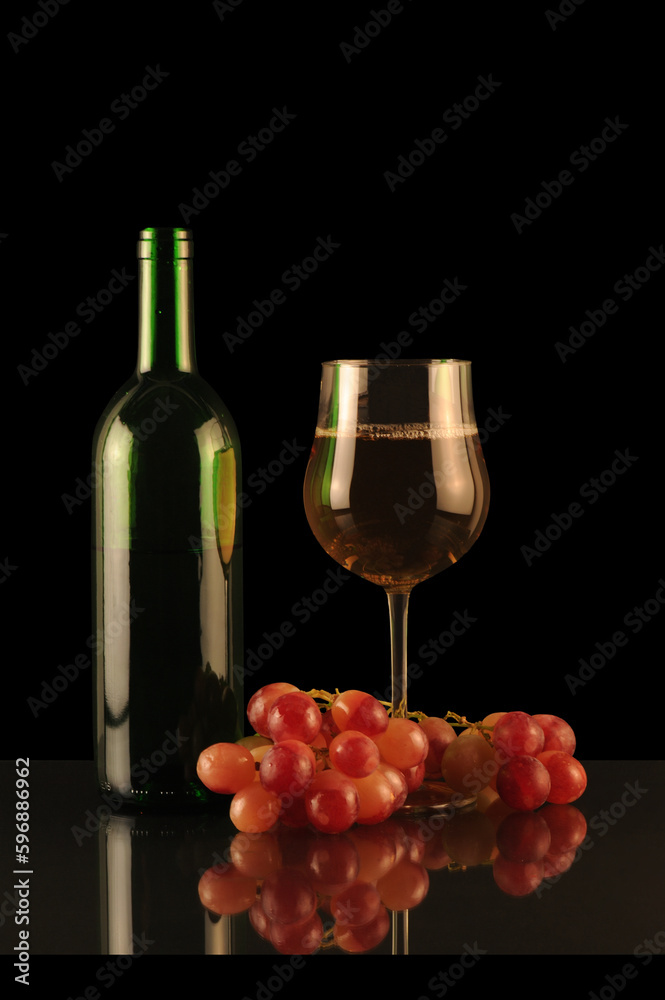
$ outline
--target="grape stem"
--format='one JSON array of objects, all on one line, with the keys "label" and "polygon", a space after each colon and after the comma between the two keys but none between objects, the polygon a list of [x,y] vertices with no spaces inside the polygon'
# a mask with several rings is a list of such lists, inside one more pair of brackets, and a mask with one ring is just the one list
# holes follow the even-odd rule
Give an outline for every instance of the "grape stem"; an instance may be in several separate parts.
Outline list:
[{"label": "grape stem", "polygon": [[[493,727],[484,725],[480,722],[471,722],[464,716],[448,710],[442,718],[456,728],[467,729],[481,733],[490,743]],[[314,689],[304,692],[315,700],[324,703],[319,707],[328,711],[341,692],[336,688],[334,693],[318,689]],[[428,717],[427,713],[416,710],[407,710],[407,717],[419,722]],[[389,715],[393,714],[392,702],[388,701],[379,701],[387,710]]]}]

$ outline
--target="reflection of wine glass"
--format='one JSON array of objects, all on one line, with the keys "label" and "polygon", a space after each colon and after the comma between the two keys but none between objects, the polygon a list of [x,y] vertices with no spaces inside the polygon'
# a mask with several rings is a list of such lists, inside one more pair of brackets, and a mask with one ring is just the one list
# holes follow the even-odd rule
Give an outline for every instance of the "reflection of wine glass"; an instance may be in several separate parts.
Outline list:
[{"label": "reflection of wine glass", "polygon": [[[489,499],[489,484],[473,410],[470,361],[447,360],[365,360],[331,361],[323,364],[318,421],[304,486],[305,510],[311,529],[323,548],[345,568],[383,587],[388,596],[391,632],[392,715],[406,716],[407,663],[406,642],[409,595],[413,587],[458,561],[477,539],[485,521]],[[434,806],[431,790],[425,790],[419,800]]]}]

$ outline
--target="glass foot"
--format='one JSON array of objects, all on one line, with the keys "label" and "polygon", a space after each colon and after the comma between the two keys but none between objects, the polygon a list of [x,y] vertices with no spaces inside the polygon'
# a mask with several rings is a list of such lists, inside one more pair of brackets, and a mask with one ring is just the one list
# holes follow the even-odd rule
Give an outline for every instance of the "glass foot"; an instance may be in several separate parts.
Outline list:
[{"label": "glass foot", "polygon": [[476,795],[468,795],[455,791],[442,781],[426,781],[416,790],[409,794],[403,806],[397,811],[397,815],[410,815],[447,812],[452,816],[456,812],[463,811],[475,807],[476,801]]}]

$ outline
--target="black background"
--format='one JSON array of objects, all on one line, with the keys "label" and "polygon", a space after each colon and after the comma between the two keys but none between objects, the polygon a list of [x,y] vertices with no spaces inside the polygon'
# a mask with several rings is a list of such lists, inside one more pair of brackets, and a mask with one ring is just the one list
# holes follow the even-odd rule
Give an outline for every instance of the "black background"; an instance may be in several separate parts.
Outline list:
[{"label": "black background", "polygon": [[[91,630],[89,553],[91,438],[98,415],[136,363],[136,279],[87,324],[76,309],[108,285],[113,270],[136,274],[135,240],[144,225],[190,225],[195,236],[197,349],[200,372],[217,388],[240,428],[248,506],[245,512],[246,647],[254,651],[287,621],[296,630],[247,682],[247,694],[271,680],[285,679],[304,687],[386,689],[389,669],[387,606],[381,589],[353,577],[305,622],[293,610],[337,568],[310,534],[302,509],[302,482],[316,418],[321,361],[335,357],[373,357],[405,331],[413,338],[400,356],[471,358],[475,404],[492,486],[490,514],[480,540],[458,565],[416,589],[411,600],[409,659],[423,671],[410,688],[410,705],[436,715],[450,708],[471,718],[510,708],[560,714],[577,730],[581,757],[658,757],[659,745],[645,715],[658,662],[662,617],[645,622],[637,633],[623,623],[627,613],[655,597],[663,573],[658,495],[659,306],[663,267],[625,301],[613,285],[642,266],[664,238],[654,63],[647,44],[654,27],[636,7],[628,25],[617,12],[582,4],[554,23],[544,10],[406,2],[381,29],[363,4],[258,4],[246,0],[235,7],[203,3],[173,11],[159,4],[67,5],[23,43],[12,42],[35,11],[20,5],[4,15],[6,81],[2,265],[12,322],[5,327],[3,412],[5,461],[2,607],[10,652],[6,669],[18,680],[4,756],[89,757],[92,753],[89,668],[43,710],[29,707],[66,665],[87,654]],[[287,300],[245,341],[224,340],[253,307],[279,286]],[[417,652],[448,627],[456,610],[477,621],[431,666]],[[319,237],[339,245],[297,291],[284,286],[283,273],[312,253]],[[563,362],[556,348],[610,297],[619,308]],[[391,191],[386,176],[438,127],[448,138]],[[241,142],[268,125],[276,109],[295,116],[252,161],[237,152]],[[575,501],[584,512],[542,553],[526,559],[524,549]],[[567,679],[620,629],[628,642],[572,692]],[[408,318],[441,294],[446,278],[465,290],[421,333]],[[611,468],[617,450],[630,453],[629,467],[592,503],[579,495],[583,485]],[[106,117],[115,129],[66,173],[53,168]],[[574,180],[531,221],[524,220],[525,205],[566,169]],[[81,330],[38,373],[25,377],[36,356],[72,320]],[[493,83],[492,91],[455,129],[444,112],[474,93],[480,77]],[[122,118],[116,102],[141,84],[148,66],[163,73],[162,82]],[[241,173],[194,211],[194,197],[233,158]],[[257,473],[278,459],[286,441],[296,445],[297,458],[260,492]],[[576,152],[602,135],[607,120],[620,122],[620,132],[593,161]]]},{"label": "black background", "polygon": [[[191,225],[196,243],[197,348],[200,371],[224,398],[240,429],[246,482],[295,441],[299,456],[261,493],[254,489],[245,516],[246,646],[254,651],[287,621],[296,631],[247,683],[247,692],[279,678],[305,687],[385,689],[389,672],[388,617],[383,592],[353,577],[304,624],[294,616],[296,602],[315,593],[335,566],[315,542],[303,515],[302,481],[315,424],[321,361],[336,357],[374,357],[406,330],[414,339],[401,356],[471,358],[475,401],[492,487],[490,514],[480,540],[457,566],[416,589],[411,602],[410,659],[424,669],[409,691],[410,705],[436,715],[449,709],[475,717],[511,708],[562,715],[576,728],[581,758],[662,757],[658,710],[652,714],[664,614],[634,632],[623,622],[632,609],[654,599],[665,571],[660,542],[660,376],[662,267],[626,302],[613,290],[616,282],[642,267],[664,239],[659,61],[650,44],[660,32],[649,5],[561,4],[567,14],[554,22],[545,5],[406,2],[378,32],[371,3],[196,3],[171,7],[162,3],[66,4],[45,22],[37,3],[22,2],[2,7],[3,189],[0,249],[4,294],[2,611],[4,618],[5,676],[11,679],[1,757],[90,758],[93,752],[90,668],[36,716],[29,706],[74,658],[90,653],[90,497],[68,510],[63,500],[92,474],[90,444],[97,417],[136,363],[137,281],[130,284],[43,367],[26,382],[20,371],[76,316],[77,305],[107,287],[113,269],[134,275],[136,233],[146,225]],[[246,341],[230,350],[223,337],[282,281],[282,273],[311,254],[319,237],[340,246]],[[478,619],[444,656],[426,666],[417,650],[448,627],[455,611]],[[555,348],[610,297],[619,309],[563,363]],[[448,138],[392,192],[384,175],[442,126]],[[283,108],[296,117],[250,164],[237,148]],[[575,501],[585,512],[530,565],[522,551]],[[573,694],[566,679],[620,629],[628,641]],[[409,324],[409,316],[438,297],[447,278],[466,288],[422,334]],[[182,208],[233,158],[242,163],[242,173],[186,220]],[[59,180],[53,167],[106,117],[115,129]],[[593,505],[579,497],[583,485],[611,468],[617,450],[633,455],[630,465]],[[494,91],[456,130],[443,122],[444,112],[474,93],[480,77],[494,81]],[[512,219],[566,168],[575,179],[528,224]],[[164,81],[122,120],[111,105],[142,83],[147,67],[161,69]],[[626,126],[582,173],[569,158],[601,135],[608,119]]]}]

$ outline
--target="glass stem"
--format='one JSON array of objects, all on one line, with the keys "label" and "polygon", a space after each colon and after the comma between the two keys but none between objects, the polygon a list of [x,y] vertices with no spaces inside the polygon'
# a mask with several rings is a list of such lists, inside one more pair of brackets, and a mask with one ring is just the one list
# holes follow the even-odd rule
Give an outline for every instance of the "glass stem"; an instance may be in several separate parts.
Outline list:
[{"label": "glass stem", "polygon": [[407,629],[408,607],[410,593],[388,593],[391,645],[391,700],[393,717],[405,717],[407,713]]}]

